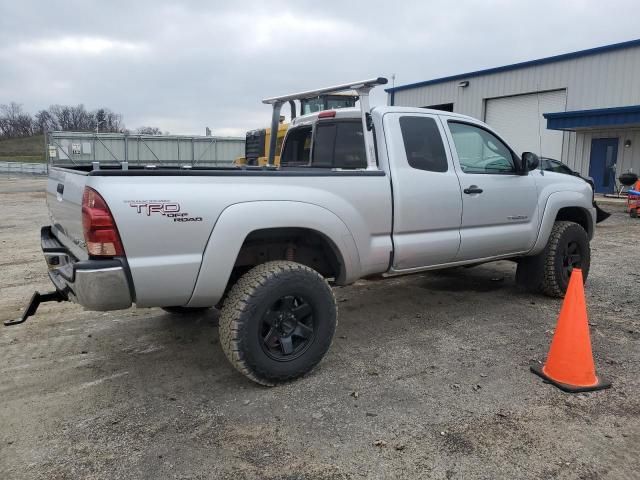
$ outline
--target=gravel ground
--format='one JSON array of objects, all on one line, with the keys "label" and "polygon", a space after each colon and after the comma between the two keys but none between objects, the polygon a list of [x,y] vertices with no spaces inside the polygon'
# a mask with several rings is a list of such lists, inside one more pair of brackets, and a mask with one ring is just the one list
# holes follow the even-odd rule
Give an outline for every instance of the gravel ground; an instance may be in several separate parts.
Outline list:
[{"label": "gravel ground", "polygon": [[[640,223],[619,211],[597,228],[587,294],[594,352],[599,373],[613,380],[613,389],[571,396],[545,384],[528,370],[529,361],[545,357],[560,307],[559,300],[519,293],[514,286],[514,265],[508,262],[352,285],[337,289],[341,319],[331,352],[313,373],[295,383],[270,389],[252,384],[230,367],[219,346],[216,311],[189,318],[177,318],[155,308],[104,313],[87,312],[72,304],[46,304],[24,325],[0,329],[0,479],[67,478],[225,478],[314,479],[371,478],[530,478],[611,479],[640,478],[640,349],[639,293]],[[0,203],[4,208],[0,227],[0,320],[17,317],[33,291],[50,288],[39,246],[38,229],[47,222],[43,180],[0,178]]]}]

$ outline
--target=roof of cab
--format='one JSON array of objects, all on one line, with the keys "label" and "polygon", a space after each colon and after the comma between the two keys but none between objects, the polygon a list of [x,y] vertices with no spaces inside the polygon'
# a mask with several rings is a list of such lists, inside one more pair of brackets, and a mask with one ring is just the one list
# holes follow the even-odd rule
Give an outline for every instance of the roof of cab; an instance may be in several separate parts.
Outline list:
[{"label": "roof of cab", "polygon": [[[477,120],[468,116],[456,113],[424,108],[414,107],[386,106],[375,106],[371,111],[383,115],[386,113],[427,113],[435,115],[442,115],[469,120]],[[291,126],[310,125],[318,121],[318,115],[322,112],[315,112],[297,117],[291,122]],[[360,108],[356,107],[348,108],[335,109],[336,114],[334,118],[360,118],[361,112]]]},{"label": "roof of cab", "polygon": [[371,110],[383,115],[386,113],[425,113],[442,116],[453,117],[461,119],[477,121],[477,119],[464,115],[457,113],[439,110],[417,107],[388,106],[379,106]]},{"label": "roof of cab", "polygon": [[[311,124],[318,120],[318,115],[322,112],[320,111],[308,114],[302,115],[297,117],[291,122],[292,126],[304,125]],[[335,109],[336,114],[334,118],[360,118],[361,113],[359,108],[355,107],[345,108]]]}]

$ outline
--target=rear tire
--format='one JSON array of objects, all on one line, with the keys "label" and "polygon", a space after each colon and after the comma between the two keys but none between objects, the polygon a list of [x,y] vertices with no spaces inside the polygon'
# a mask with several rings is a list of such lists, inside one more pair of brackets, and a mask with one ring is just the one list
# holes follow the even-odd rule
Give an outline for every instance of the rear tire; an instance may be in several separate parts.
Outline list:
[{"label": "rear tire", "polygon": [[590,266],[590,248],[588,234],[579,224],[569,221],[557,221],[554,225],[544,251],[535,256],[522,258],[519,262],[516,274],[516,282],[527,290],[540,292],[552,297],[564,297],[569,282],[570,272],[576,267],[581,268],[584,281],[588,277]]},{"label": "rear tire", "polygon": [[636,208],[633,208],[629,210],[629,214],[631,218],[637,218],[638,216],[638,212]]},{"label": "rear tire", "polygon": [[312,370],[322,359],[330,347],[337,323],[337,309],[334,295],[327,281],[318,273],[309,267],[291,261],[274,261],[258,265],[242,276],[231,289],[222,309],[219,324],[220,340],[224,353],[235,368],[253,381],[266,386],[272,386],[298,378]]}]

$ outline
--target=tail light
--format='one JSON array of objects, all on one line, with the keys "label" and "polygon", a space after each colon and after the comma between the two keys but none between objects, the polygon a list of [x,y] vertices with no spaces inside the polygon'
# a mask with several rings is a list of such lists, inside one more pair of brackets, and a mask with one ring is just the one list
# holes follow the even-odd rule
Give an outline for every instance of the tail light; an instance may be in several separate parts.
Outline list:
[{"label": "tail light", "polygon": [[124,255],[124,251],[114,219],[105,201],[96,191],[86,186],[83,193],[82,208],[82,219],[85,242],[86,242],[88,253],[93,256],[104,256],[111,257]]}]

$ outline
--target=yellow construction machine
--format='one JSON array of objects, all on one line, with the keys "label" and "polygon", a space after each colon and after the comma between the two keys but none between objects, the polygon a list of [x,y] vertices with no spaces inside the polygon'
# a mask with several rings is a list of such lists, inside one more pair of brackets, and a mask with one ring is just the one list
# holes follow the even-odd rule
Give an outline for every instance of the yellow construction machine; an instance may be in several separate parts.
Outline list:
[{"label": "yellow construction machine", "polygon": [[[269,147],[271,136],[271,128],[263,128],[246,132],[245,147],[245,156],[236,158],[234,165],[263,166],[267,164]],[[300,100],[300,114],[303,115],[320,111],[342,108],[354,107],[359,97],[354,93],[349,92],[345,93],[323,94],[313,98]],[[280,122],[278,126],[277,136],[276,151],[273,164],[279,167],[280,161],[280,154],[283,141],[289,127],[289,123],[284,123],[285,117],[280,115]],[[294,102],[289,102],[291,107],[291,117],[295,119],[296,113],[296,107]]]}]

